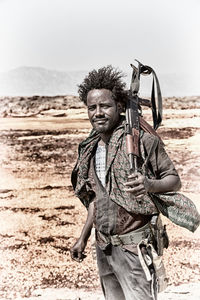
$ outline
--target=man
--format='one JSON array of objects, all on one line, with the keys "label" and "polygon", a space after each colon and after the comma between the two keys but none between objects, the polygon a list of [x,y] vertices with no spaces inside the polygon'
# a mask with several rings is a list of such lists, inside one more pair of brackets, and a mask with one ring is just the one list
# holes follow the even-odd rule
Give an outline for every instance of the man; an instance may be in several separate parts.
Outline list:
[{"label": "man", "polygon": [[[140,148],[141,156],[138,160],[139,171],[132,174],[129,173],[129,164],[126,151],[125,128],[126,121],[123,114],[126,97],[125,85],[122,81],[123,74],[110,66],[91,71],[79,87],[79,97],[87,106],[88,116],[93,128],[88,138],[79,145],[79,157],[72,174],[72,181],[75,192],[88,210],[87,219],[79,238],[71,249],[71,257],[78,262],[83,261],[85,248],[93,226],[94,225],[96,232],[96,244],[98,269],[103,292],[106,299],[111,300],[135,299],[140,300],[156,299],[155,271],[151,269],[151,280],[147,280],[145,273],[138,255],[138,245],[142,240],[151,236],[150,222],[153,215],[159,214],[157,207],[149,195],[159,193],[177,191],[181,185],[179,177],[159,138],[141,130],[140,139]],[[148,167],[148,176],[141,170],[145,159],[150,153],[150,149],[156,141],[156,147],[149,159]]]}]

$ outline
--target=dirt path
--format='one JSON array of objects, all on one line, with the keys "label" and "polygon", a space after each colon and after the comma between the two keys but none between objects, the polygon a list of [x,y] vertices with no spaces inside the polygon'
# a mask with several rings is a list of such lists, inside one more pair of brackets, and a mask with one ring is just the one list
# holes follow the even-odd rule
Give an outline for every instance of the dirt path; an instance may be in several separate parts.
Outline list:
[{"label": "dirt path", "polygon": [[[48,288],[44,290],[40,289],[34,291],[32,297],[26,299],[33,300],[37,300],[35,299],[44,300],[99,300],[104,300],[104,296],[100,290],[98,290],[91,292],[76,290],[72,290],[64,288],[60,289],[56,289]],[[188,283],[190,284],[185,284],[178,286],[173,286],[169,287],[163,292],[158,295],[158,300],[199,300],[200,298],[200,283]]]},{"label": "dirt path", "polygon": [[[74,197],[70,182],[70,174],[76,159],[78,143],[87,135],[90,129],[89,123],[85,120],[86,114],[83,109],[74,110],[66,117],[54,117],[46,116],[34,118],[0,118],[0,160],[1,164],[0,175],[0,270],[0,299],[21,299],[25,297],[31,299],[79,299],[101,299],[96,265],[92,258],[89,244],[87,250],[87,259],[80,265],[70,260],[69,249],[79,235],[87,213],[79,201]],[[200,111],[193,109],[190,113],[184,114],[177,109],[176,118],[167,119],[159,130],[167,149],[179,172],[183,183],[182,191],[192,199],[200,210],[199,192],[200,166],[200,146],[199,142],[200,134]],[[167,271],[170,286],[175,286],[174,290],[170,292],[171,287],[162,295],[161,293],[159,300],[180,299],[198,299],[197,289],[200,278],[200,228],[194,234],[184,229],[176,226],[166,219],[167,226],[171,242],[169,248],[165,251],[164,260]],[[166,116],[170,115],[170,110]]]}]

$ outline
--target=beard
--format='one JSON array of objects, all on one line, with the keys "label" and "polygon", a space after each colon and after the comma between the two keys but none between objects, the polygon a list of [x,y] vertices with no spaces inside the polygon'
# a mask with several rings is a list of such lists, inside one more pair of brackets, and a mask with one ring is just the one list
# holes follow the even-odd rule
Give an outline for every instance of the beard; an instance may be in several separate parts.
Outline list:
[{"label": "beard", "polygon": [[107,134],[111,134],[117,126],[118,122],[118,120],[115,120],[114,122],[108,119],[104,121],[101,122],[103,123],[93,122],[92,124],[93,128],[99,133],[102,134],[100,133]]}]

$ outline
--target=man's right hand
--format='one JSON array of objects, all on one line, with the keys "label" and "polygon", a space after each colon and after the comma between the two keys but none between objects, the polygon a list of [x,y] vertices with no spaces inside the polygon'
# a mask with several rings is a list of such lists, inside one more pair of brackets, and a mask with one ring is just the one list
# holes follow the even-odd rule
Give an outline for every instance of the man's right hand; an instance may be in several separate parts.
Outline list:
[{"label": "man's right hand", "polygon": [[71,248],[70,250],[71,258],[76,261],[81,263],[86,256],[84,253],[85,248],[87,244],[88,239],[91,233],[91,231],[93,224],[94,206],[94,202],[95,201],[91,202],[88,209],[88,213],[86,222],[82,230],[81,234],[79,238],[76,242]]},{"label": "man's right hand", "polygon": [[84,253],[84,250],[86,246],[87,242],[86,242],[83,240],[79,238],[76,242],[70,249],[71,258],[76,261],[78,262],[82,262],[83,260],[86,256]]}]

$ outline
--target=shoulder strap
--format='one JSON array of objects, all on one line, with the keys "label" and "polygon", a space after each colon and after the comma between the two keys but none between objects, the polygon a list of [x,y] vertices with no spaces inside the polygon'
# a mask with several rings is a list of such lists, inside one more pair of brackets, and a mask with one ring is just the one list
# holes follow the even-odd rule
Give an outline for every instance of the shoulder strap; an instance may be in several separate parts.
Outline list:
[{"label": "shoulder strap", "polygon": [[147,75],[152,74],[153,80],[152,80],[151,101],[151,105],[153,121],[153,126],[155,130],[159,127],[162,121],[162,96],[159,81],[157,76],[153,68],[143,64],[137,60],[136,60],[138,63],[138,67],[135,67],[132,63],[131,66],[133,69],[132,77],[131,82],[130,91],[132,95],[137,95],[139,91],[140,85],[140,75]]},{"label": "shoulder strap", "polygon": [[145,173],[146,175],[147,166],[150,159],[157,146],[159,141],[158,139],[154,139],[152,143],[149,151],[146,158],[145,158],[143,166]]}]

